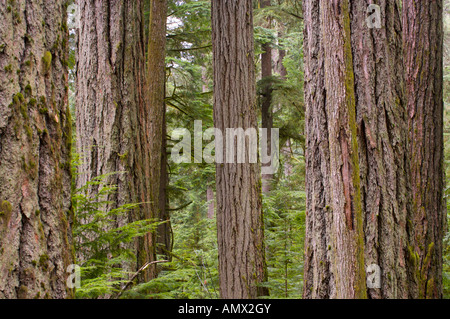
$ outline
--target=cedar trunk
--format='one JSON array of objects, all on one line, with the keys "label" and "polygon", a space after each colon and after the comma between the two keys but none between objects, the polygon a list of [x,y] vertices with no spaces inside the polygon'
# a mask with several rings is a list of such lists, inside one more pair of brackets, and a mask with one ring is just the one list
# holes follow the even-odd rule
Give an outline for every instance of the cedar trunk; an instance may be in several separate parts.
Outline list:
[{"label": "cedar trunk", "polygon": [[67,7],[62,0],[17,0],[8,2],[8,10],[4,0],[0,10],[0,298],[70,298],[74,295],[66,286],[67,268],[74,260],[70,225],[72,220],[71,195],[70,153],[72,137],[70,112],[68,108],[68,75],[67,64],[68,50]]},{"label": "cedar trunk", "polygon": [[[248,156],[245,163],[237,164],[235,153],[235,163],[216,163],[217,218],[220,294],[222,298],[253,298],[267,294],[266,289],[257,286],[266,280],[266,268],[265,264],[263,222],[261,203],[260,168],[257,163],[250,163]],[[215,127],[224,133],[224,145],[227,145],[225,128],[257,129],[257,120],[253,30],[253,9],[251,0],[229,1],[221,0],[212,2],[213,63],[214,67],[214,119]],[[216,152],[223,152],[226,159],[225,149],[217,149]]]}]

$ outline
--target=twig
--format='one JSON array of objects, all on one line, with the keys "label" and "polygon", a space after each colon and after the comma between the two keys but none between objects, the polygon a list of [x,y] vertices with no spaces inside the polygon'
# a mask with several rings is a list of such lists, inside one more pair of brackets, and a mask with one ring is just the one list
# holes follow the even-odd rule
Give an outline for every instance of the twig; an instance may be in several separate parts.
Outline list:
[{"label": "twig", "polygon": [[190,263],[194,266],[194,270],[199,280],[202,287],[207,291],[211,298],[212,298],[211,292],[210,292],[208,288],[204,283],[200,277],[197,271],[197,265],[192,261],[179,256],[163,248],[162,251],[171,255],[177,259],[181,260],[181,261]]},{"label": "twig", "polygon": [[133,276],[121,290],[117,296],[114,298],[119,298],[123,293],[132,283],[137,276],[143,271],[151,265],[161,263],[165,263],[170,262],[167,260],[163,260],[161,261],[157,261],[149,262],[142,266]]},{"label": "twig", "polygon": [[206,45],[208,46],[196,47],[189,48],[177,49],[171,49],[168,51],[175,52],[183,52],[187,51],[198,50],[207,49],[212,47],[212,45]]},{"label": "twig", "polygon": [[169,208],[166,210],[171,212],[175,211],[178,211],[182,209],[187,207],[188,206],[194,202],[192,201],[190,201],[190,202],[183,205],[177,208]]}]

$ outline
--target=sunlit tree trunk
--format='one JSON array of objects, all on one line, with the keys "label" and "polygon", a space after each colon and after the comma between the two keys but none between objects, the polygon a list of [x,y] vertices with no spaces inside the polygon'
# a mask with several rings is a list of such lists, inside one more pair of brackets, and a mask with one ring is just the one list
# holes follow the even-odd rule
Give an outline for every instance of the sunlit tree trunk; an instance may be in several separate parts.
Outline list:
[{"label": "sunlit tree trunk", "polygon": [[207,202],[208,208],[207,215],[208,219],[214,219],[215,215],[215,200],[214,191],[212,187],[213,186],[207,186]]},{"label": "sunlit tree trunk", "polygon": [[[172,250],[173,242],[173,238],[170,215],[170,211],[168,210],[169,204],[169,200],[167,192],[167,188],[169,184],[168,158],[166,149],[167,145],[167,126],[164,113],[163,117],[162,148],[161,168],[160,173],[161,171],[159,194],[159,220],[164,223],[159,225],[157,234],[158,236],[157,243],[158,247],[158,254],[165,255],[167,260],[171,260],[172,257],[170,253]],[[164,112],[165,114],[165,105],[164,107]]]},{"label": "sunlit tree trunk", "polygon": [[156,217],[160,222],[167,222],[158,226],[158,235],[153,239],[159,246],[158,253],[165,254],[171,250],[171,237],[170,218],[166,208],[167,204],[166,189],[168,182],[166,147],[165,94],[165,82],[166,78],[165,65],[166,31],[167,7],[167,0],[150,0],[149,35],[147,65],[147,75],[148,79],[147,96],[147,100],[149,104],[149,115],[150,120],[149,133],[151,142],[150,147],[150,192],[152,200],[150,204],[152,216]]}]

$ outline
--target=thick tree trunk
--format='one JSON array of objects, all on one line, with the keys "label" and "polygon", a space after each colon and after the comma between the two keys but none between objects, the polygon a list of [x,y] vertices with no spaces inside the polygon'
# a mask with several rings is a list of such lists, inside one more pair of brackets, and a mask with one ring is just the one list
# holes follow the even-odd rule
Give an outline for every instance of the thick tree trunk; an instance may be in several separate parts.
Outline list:
[{"label": "thick tree trunk", "polygon": [[443,237],[445,233],[446,215],[446,207],[443,197],[444,184],[443,135],[443,6],[442,0],[423,1],[419,5],[416,1],[406,0],[403,4],[403,25],[408,123],[410,144],[408,149],[411,160],[410,168],[412,200],[412,213],[408,223],[410,233],[412,240],[409,250],[410,257],[413,262],[413,273],[417,286],[413,296],[423,298],[442,298],[442,289]]},{"label": "thick tree trunk", "polygon": [[[217,216],[220,294],[222,298],[255,298],[268,292],[257,285],[266,280],[263,223],[261,203],[260,168],[257,163],[250,163],[248,155],[245,162],[238,164],[235,153],[234,163],[226,163],[226,150],[219,148],[215,151],[224,153],[224,163],[216,163]],[[224,133],[224,147],[228,142],[226,136],[226,128],[257,129],[257,121],[253,29],[252,0],[240,1],[212,1],[212,21],[214,73],[214,117],[215,127]]]},{"label": "thick tree trunk", "polygon": [[[79,0],[81,22],[78,57],[77,126],[77,136],[78,152],[83,158],[77,183],[78,187],[98,176],[109,173],[127,172],[111,176],[108,181],[118,186],[117,194],[110,198],[114,202],[109,209],[128,203],[145,203],[128,219],[118,221],[120,225],[136,220],[157,218],[152,206],[158,205],[158,200],[152,205],[154,187],[152,183],[150,168],[151,144],[155,142],[150,132],[150,105],[146,99],[145,82],[144,24],[142,10],[143,1],[99,1]],[[148,262],[155,261],[155,234],[150,234],[143,240],[139,240],[136,247],[137,263],[133,268],[137,268]],[[155,276],[155,267],[148,267],[142,280],[149,280]]]},{"label": "thick tree trunk", "polygon": [[71,178],[70,170],[71,120],[67,102],[68,75],[67,71],[68,39],[66,1],[56,0],[16,0],[2,3],[0,9],[0,298],[67,298],[74,295],[66,286],[67,268],[74,261],[70,223],[72,216],[70,192]]},{"label": "thick tree trunk", "polygon": [[361,185],[359,173],[359,162],[356,119],[356,102],[352,52],[350,17],[350,10],[348,1],[320,1],[320,13],[323,39],[326,100],[325,104],[328,127],[328,136],[330,156],[330,186],[332,223],[331,224],[331,260],[335,289],[336,298],[364,298],[366,294],[365,284],[364,259],[363,216],[361,198]]},{"label": "thick tree trunk", "polygon": [[336,291],[334,276],[331,267],[331,228],[332,220],[330,180],[330,157],[326,101],[324,57],[319,1],[305,0],[303,4],[304,24],[304,55],[305,61],[304,82],[306,113],[306,195],[307,212],[305,236],[304,281],[304,298],[332,298]]},{"label": "thick tree trunk", "polygon": [[380,2],[381,16],[381,28],[369,29],[366,20],[368,7],[372,1],[359,1],[352,4],[353,19],[351,24],[357,105],[357,122],[359,133],[358,139],[360,155],[360,168],[363,208],[365,216],[365,257],[366,267],[375,264],[381,268],[381,289],[368,289],[369,298],[408,298],[410,282],[408,274],[408,254],[407,217],[410,210],[410,198],[407,186],[407,135],[405,117],[405,101],[403,89],[403,59],[401,31],[401,18],[397,2],[392,0]]},{"label": "thick tree trunk", "polygon": [[[401,26],[400,16],[396,1],[387,0],[381,3],[382,29],[370,29],[366,22],[369,1],[326,1],[304,0],[305,28],[305,88],[307,108],[307,229],[305,243],[305,284],[304,297],[312,298],[408,298],[412,282],[407,252],[408,248],[407,219],[410,207],[407,187],[406,130],[403,84]],[[366,267],[376,264],[381,268],[381,288],[366,288]]]}]

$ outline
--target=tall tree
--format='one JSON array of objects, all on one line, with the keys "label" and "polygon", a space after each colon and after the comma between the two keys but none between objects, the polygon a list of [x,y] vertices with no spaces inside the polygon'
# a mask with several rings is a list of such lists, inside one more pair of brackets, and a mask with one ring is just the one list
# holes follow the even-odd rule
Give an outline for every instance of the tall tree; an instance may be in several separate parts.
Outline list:
[{"label": "tall tree", "polygon": [[411,258],[414,262],[413,271],[417,285],[414,292],[416,297],[425,298],[442,298],[442,277],[443,239],[446,220],[446,207],[443,197],[444,185],[443,134],[443,0],[437,0],[422,2],[418,5],[415,1],[407,0],[403,2],[403,25],[407,107],[410,144],[408,150],[411,157],[410,169],[412,200],[412,215],[409,221],[412,241],[410,248]]},{"label": "tall tree", "polygon": [[409,298],[411,280],[409,276],[407,223],[408,215],[410,211],[410,197],[408,187],[407,131],[406,122],[403,71],[402,65],[403,61],[401,26],[401,16],[397,1],[386,1],[380,4],[381,28],[372,28],[367,22],[370,0],[352,3],[353,20],[351,25],[352,33],[353,62],[355,75],[355,83],[357,102],[357,114],[358,140],[360,156],[360,170],[364,223],[365,257],[365,268],[375,264],[380,266],[381,288],[377,289],[368,288],[368,297],[373,298]]},{"label": "tall tree", "polygon": [[67,11],[66,1],[58,0],[31,1],[17,0],[2,3],[0,10],[0,298],[67,298],[73,295],[66,285],[67,266],[73,263],[70,222],[72,218],[70,193],[71,177],[70,171],[71,121],[68,105],[68,72],[67,67],[68,49]]},{"label": "tall tree", "polygon": [[[324,65],[325,70],[324,83],[326,98],[324,105],[327,122],[329,154],[329,170],[324,177],[329,179],[329,186],[330,202],[325,204],[330,206],[332,214],[329,227],[329,232],[325,235],[331,237],[328,242],[329,247],[321,247],[328,251],[329,271],[332,277],[328,290],[338,298],[361,298],[366,296],[365,285],[362,218],[361,185],[359,173],[359,162],[356,123],[356,101],[354,87],[354,77],[351,52],[350,10],[348,1],[335,2],[321,1],[318,6],[314,3],[306,3],[305,11],[308,16],[307,23],[312,22],[312,16],[320,19],[320,30],[322,38]],[[314,256],[314,242],[307,248],[308,259]],[[309,222],[315,222],[309,216],[316,216],[315,211],[308,211]],[[322,218],[327,213],[320,210],[328,208],[317,207],[323,215],[317,217]],[[309,262],[305,271],[314,271]],[[314,260],[313,262],[325,264],[323,260]],[[314,291],[308,289],[305,296]],[[320,289],[320,285],[316,285],[315,289]],[[323,268],[320,264],[314,267]],[[318,135],[323,132],[313,132]],[[321,10],[316,13],[312,10]]]},{"label": "tall tree", "polygon": [[165,114],[166,110],[165,101],[165,82],[166,78],[165,65],[166,31],[167,7],[167,0],[151,0],[150,5],[149,34],[147,68],[148,83],[147,92],[147,99],[149,106],[150,129],[149,134],[151,142],[150,147],[150,177],[151,209],[153,216],[157,216],[160,221],[165,222],[158,227],[158,236],[155,240],[160,246],[159,253],[165,254],[166,250],[171,250],[171,243],[170,220],[169,213],[166,208],[167,204],[166,188],[168,183],[167,161],[166,148],[166,127]]},{"label": "tall tree", "polygon": [[158,226],[157,235],[157,252],[162,255],[165,255],[167,260],[171,260],[172,256],[170,253],[172,251],[173,243],[173,235],[169,208],[169,199],[167,191],[167,187],[169,186],[169,177],[167,149],[167,126],[165,114],[166,108],[164,104],[163,125],[161,151],[162,156],[161,159],[160,179],[159,188],[159,210],[158,214],[160,222],[163,222]]},{"label": "tall tree", "polygon": [[[262,82],[261,95],[261,124],[263,129],[267,129],[267,155],[270,156],[271,152],[271,130],[273,127],[272,98],[272,93],[273,89],[272,84],[273,67],[272,58],[272,43],[268,42],[262,45],[261,64],[261,78]],[[262,191],[265,193],[269,193],[271,186],[271,181],[273,178],[273,174],[262,174]],[[271,0],[260,0],[260,8],[267,8],[271,6]],[[268,28],[271,28],[271,18],[267,19]],[[262,165],[270,166],[270,163]]]},{"label": "tall tree", "polygon": [[307,213],[305,235],[304,284],[304,298],[330,298],[332,275],[331,270],[331,257],[328,247],[331,247],[331,229],[332,217],[329,212],[331,200],[331,194],[329,177],[330,165],[330,158],[326,102],[326,92],[324,82],[324,56],[320,20],[320,1],[304,0],[303,5],[304,21],[304,55],[305,61],[304,82],[306,113],[306,180],[306,195]]},{"label": "tall tree", "polygon": [[[305,28],[305,88],[307,108],[307,227],[305,243],[305,282],[304,297],[309,298],[408,298],[413,281],[409,263],[407,225],[409,206],[406,151],[407,139],[403,86],[401,22],[397,1],[386,0],[381,5],[382,28],[372,28],[366,23],[369,1],[320,1],[304,0]],[[380,266],[381,288],[366,287],[366,267],[374,264]]]},{"label": "tall tree", "polygon": [[[143,203],[136,212],[124,220],[118,220],[118,226],[132,221],[157,218],[158,192],[152,183],[151,174],[152,145],[161,141],[154,141],[151,132],[153,128],[149,101],[147,100],[143,8],[143,1],[94,1],[82,0],[78,3],[80,10],[80,29],[78,55],[77,86],[77,151],[83,158],[77,183],[80,187],[97,176],[117,172],[126,172],[110,176],[107,182],[117,185],[117,192],[111,200],[110,209],[129,203]],[[156,234],[153,233],[138,241],[136,246],[137,264],[132,267],[137,268],[148,262],[155,261]],[[151,265],[144,273],[142,280],[146,281],[154,277],[156,269]],[[91,193],[99,191],[92,188]]]},{"label": "tall tree", "polygon": [[[258,163],[251,163],[247,155],[244,163],[237,163],[236,154],[233,163],[216,163],[217,216],[220,294],[222,298],[255,298],[268,292],[257,285],[266,280],[266,272],[263,236],[263,224],[261,204],[261,190]],[[225,133],[227,128],[257,129],[256,104],[253,27],[253,9],[251,0],[233,1],[221,0],[212,2],[212,30],[214,81],[214,119],[215,127],[224,133],[223,145],[232,144],[236,145],[235,141],[228,141]],[[219,148],[217,144],[216,152],[223,152],[225,160],[227,150]]]}]

